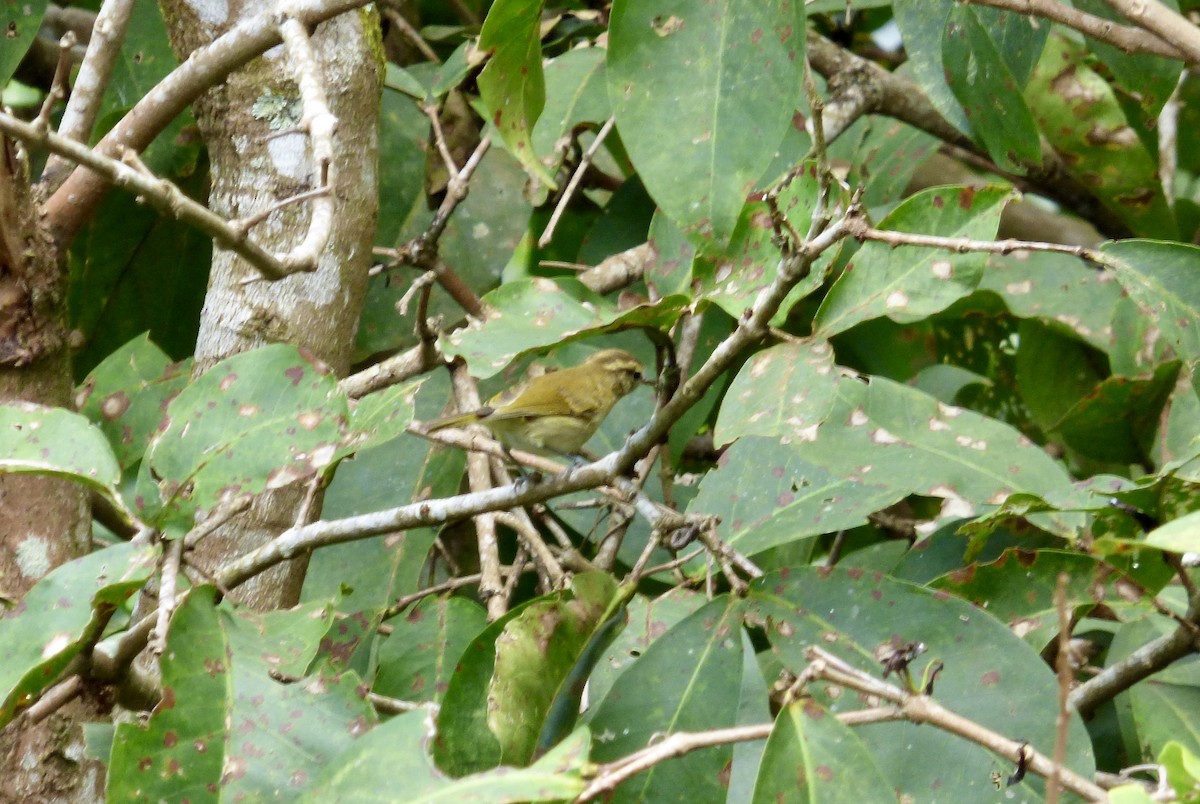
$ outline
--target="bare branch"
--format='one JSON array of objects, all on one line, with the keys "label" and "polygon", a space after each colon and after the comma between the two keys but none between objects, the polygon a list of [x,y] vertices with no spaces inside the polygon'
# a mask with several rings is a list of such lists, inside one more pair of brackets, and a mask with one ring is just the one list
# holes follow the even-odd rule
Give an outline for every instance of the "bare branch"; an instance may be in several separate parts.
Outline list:
[{"label": "bare branch", "polygon": [[[107,87],[122,47],[134,6],[133,0],[105,0],[97,14],[85,54],[60,123],[58,133],[65,138],[85,143],[89,140]],[[64,178],[72,163],[56,155],[48,161],[42,180],[47,190],[57,188],[58,176]]]},{"label": "bare branch", "polygon": [[1163,40],[1183,52],[1187,60],[1194,64],[1200,62],[1200,30],[1179,13],[1169,8],[1157,0],[1106,0],[1109,6],[1138,27],[1151,32]]},{"label": "bare branch", "polygon": [[171,182],[151,175],[132,150],[123,153],[121,162],[98,149],[92,149],[32,124],[27,123],[0,111],[0,132],[31,145],[38,146],[87,168],[89,176],[112,183],[142,199],[164,215],[192,226],[211,237],[218,246],[236,253],[269,279],[279,279],[289,275],[289,270],[270,253],[250,240],[241,236],[227,221],[190,198]]},{"label": "bare branch", "polygon": [[1054,0],[969,0],[972,4],[1013,11],[1057,22],[1095,39],[1108,43],[1127,53],[1144,53],[1176,59],[1188,60],[1187,54],[1169,41],[1137,28],[1119,25],[1107,19],[1083,12]]}]

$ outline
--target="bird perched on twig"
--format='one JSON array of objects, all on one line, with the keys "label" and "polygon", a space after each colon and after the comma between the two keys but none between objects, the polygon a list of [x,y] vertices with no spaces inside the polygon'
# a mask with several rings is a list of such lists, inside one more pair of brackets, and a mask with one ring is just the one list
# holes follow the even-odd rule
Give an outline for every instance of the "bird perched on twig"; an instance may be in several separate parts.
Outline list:
[{"label": "bird perched on twig", "polygon": [[620,349],[606,349],[590,355],[581,365],[548,373],[525,381],[496,395],[478,410],[437,419],[427,426],[428,432],[475,423],[483,425],[506,446],[545,455],[577,456],[616,403],[635,388],[642,379],[642,365],[632,354]]}]

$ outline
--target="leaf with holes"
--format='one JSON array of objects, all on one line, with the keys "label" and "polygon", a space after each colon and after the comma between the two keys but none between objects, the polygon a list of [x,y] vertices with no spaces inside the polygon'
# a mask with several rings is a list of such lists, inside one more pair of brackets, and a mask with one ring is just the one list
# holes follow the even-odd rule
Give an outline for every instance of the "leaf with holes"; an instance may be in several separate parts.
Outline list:
[{"label": "leaf with holes", "polygon": [[[1018,735],[1044,754],[1055,746],[1055,722],[1044,714],[1057,708],[1058,693],[1055,675],[1037,653],[988,613],[942,591],[935,592],[866,571],[809,567],[779,570],[753,582],[748,595],[747,621],[761,625],[776,657],[793,673],[801,673],[809,663],[809,647],[818,646],[879,680],[884,672],[879,656],[914,641],[926,647],[908,666],[913,683],[919,685],[933,662],[944,665],[933,684],[932,695],[939,705],[1003,735]],[[945,730],[904,722],[877,723],[857,733],[891,787],[910,800],[926,800],[933,789],[945,801],[979,801],[990,788],[988,776],[994,756],[985,749]],[[1091,744],[1080,717],[1074,713],[1069,719],[1066,766],[1089,779],[1096,769]],[[817,684],[807,688],[833,714],[868,708],[871,704],[840,686]],[[1040,785],[1030,775],[1019,792],[1026,800],[1041,800]],[[903,686],[903,681],[891,674],[885,681]]]},{"label": "leaf with holes", "polygon": [[[892,246],[884,242],[869,241],[854,255],[823,301],[813,322],[814,334],[827,338],[866,320],[885,315],[901,324],[917,321],[939,312],[974,290],[982,278],[987,255],[976,252],[963,253],[917,246]],[[995,237],[1003,207],[1014,197],[1008,187],[935,187],[909,197],[877,225],[880,230],[987,241]]]},{"label": "leaf with holes", "polygon": [[[334,378],[305,359],[294,346],[274,345],[236,355],[215,365],[177,396],[168,407],[168,424],[151,449],[149,464],[156,481],[160,510],[188,521],[193,510],[207,511],[223,502],[277,488],[307,477],[329,465],[345,435],[348,410]],[[154,501],[148,501],[149,513],[157,516]]]}]

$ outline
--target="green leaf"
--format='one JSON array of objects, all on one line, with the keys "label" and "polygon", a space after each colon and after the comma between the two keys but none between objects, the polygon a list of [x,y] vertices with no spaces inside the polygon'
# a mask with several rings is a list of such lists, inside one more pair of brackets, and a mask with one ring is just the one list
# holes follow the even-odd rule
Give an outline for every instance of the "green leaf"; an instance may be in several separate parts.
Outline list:
[{"label": "green leaf", "polygon": [[642,304],[623,310],[607,299],[593,292],[577,280],[568,278],[556,279],[536,278],[509,282],[482,298],[488,309],[487,318],[455,331],[441,341],[447,355],[465,357],[474,376],[486,378],[494,375],[520,353],[557,344],[562,345],[601,333],[637,327],[669,328],[686,308],[688,300],[681,296],[666,297],[653,304]]},{"label": "green leaf", "polygon": [[1162,193],[1156,162],[1131,128],[1109,85],[1087,66],[1084,48],[1055,31],[1050,36],[1043,56],[1025,92],[1025,98],[1044,137],[1060,152],[1072,171],[1102,202],[1137,234],[1150,237],[1172,238],[1178,235],[1173,215]]},{"label": "green leaf", "polygon": [[[371,705],[363,699],[361,678],[354,672],[334,672],[325,666],[304,677],[308,663],[317,652],[334,616],[330,604],[318,602],[287,611],[241,614],[223,608],[220,613],[228,637],[232,668],[232,693],[225,716],[230,724],[226,770],[222,777],[222,797],[231,800],[291,797],[307,788],[312,778],[334,758],[354,745],[357,737],[377,721]],[[293,683],[279,683],[277,676],[298,679]]]},{"label": "green leaf", "polygon": [[892,801],[895,797],[894,791],[855,732],[841,722],[827,709],[812,699],[791,703],[777,718],[764,752],[753,800],[757,804],[776,802],[795,804],[824,804]]},{"label": "green leaf", "polygon": [[471,641],[455,666],[437,714],[437,738],[432,747],[432,754],[441,770],[453,776],[463,776],[495,768],[501,763],[501,746],[488,726],[488,693],[496,659],[496,641],[508,623],[527,607],[536,603],[536,599],[511,610],[504,616],[490,624]]},{"label": "green leaf", "polygon": [[653,643],[678,623],[708,602],[703,595],[684,588],[676,588],[656,597],[635,595],[627,607],[628,624],[607,647],[589,679],[588,692],[591,703],[586,714],[589,720],[594,714],[617,678],[643,655]]},{"label": "green leaf", "polygon": [[[819,429],[815,441],[791,444],[797,458],[811,463],[848,483],[874,483],[904,494],[915,493],[944,499],[942,518],[972,517],[986,507],[1002,503],[1012,492],[1025,491],[1041,495],[1069,486],[1070,478],[1062,466],[1009,425],[970,411],[940,403],[932,397],[881,377],[873,377],[867,387],[844,381],[839,385],[840,405]],[[1060,515],[1052,522],[1038,523],[1070,536],[1083,522],[1078,516]]]},{"label": "green leaf", "polygon": [[1145,448],[1158,428],[1163,405],[1176,383],[1180,365],[1177,360],[1158,365],[1152,373],[1138,377],[1108,377],[1070,409],[1055,426],[1068,445],[1083,454],[1099,460],[1123,463],[1139,463],[1145,460]]},{"label": "green leaf", "polygon": [[[694,613],[658,639],[617,680],[589,723],[596,740],[593,756],[596,761],[610,761],[646,747],[656,736],[682,731],[695,731],[732,726],[736,720],[743,661],[741,636],[742,602],[723,595]],[[732,746],[724,745],[696,751],[666,763],[659,764],[619,785],[611,796],[613,802],[674,800],[685,790],[692,801],[722,801],[726,793],[720,777],[732,758]]]},{"label": "green leaf", "polygon": [[552,169],[558,169],[566,154],[558,149],[560,138],[570,135],[583,125],[590,124],[597,128],[611,115],[605,82],[604,49],[600,48],[572,49],[545,64],[546,104],[532,132],[532,149],[542,163]]},{"label": "green leaf", "polygon": [[[401,437],[357,453],[353,460],[340,462],[324,497],[323,516],[331,520],[380,510],[415,500],[450,496],[458,491],[465,460],[464,451],[440,449],[421,438]],[[344,611],[375,611],[384,609],[398,597],[418,592],[429,551],[437,536],[438,528],[412,528],[402,533],[357,540],[316,550],[310,560],[302,596],[304,600],[323,600],[341,597]],[[425,419],[436,417],[443,408],[450,380],[444,371],[431,375],[417,393],[417,410]]]},{"label": "green leaf", "polygon": [[344,443],[337,451],[337,458],[369,449],[399,437],[413,421],[415,396],[426,378],[422,378],[412,382],[390,386],[360,398],[350,417],[350,432]]},{"label": "green leaf", "polygon": [[793,445],[762,437],[743,437],[722,455],[717,471],[708,473],[701,481],[699,492],[687,508],[688,514],[706,514],[721,517],[720,536],[732,548],[746,555],[752,555],[776,546],[865,524],[869,514],[882,509],[905,496],[906,492],[891,485],[878,485],[832,473],[802,457]]},{"label": "green leaf", "polygon": [[115,734],[107,777],[106,799],[110,801],[169,800],[215,801],[231,738],[226,721],[233,692],[228,635],[214,601],[216,591],[210,586],[193,590],[172,616],[167,650],[161,658],[163,698],[147,724],[120,723]]},{"label": "green leaf", "polygon": [[1118,301],[1122,295],[1121,289],[1110,273],[1098,270],[1074,257],[1059,254],[1027,252],[1018,257],[993,255],[978,287],[978,291],[989,291],[999,296],[1014,315],[1024,318],[1035,318],[1057,333],[1080,340],[1100,350],[1109,351],[1115,338],[1112,323]]},{"label": "green leaf", "polygon": [[[762,626],[777,658],[794,674],[808,666],[807,649],[816,645],[877,678],[884,671],[876,654],[912,642],[924,643],[927,650],[909,665],[913,681],[918,684],[930,662],[941,661],[945,667],[935,679],[933,695],[939,705],[999,733],[1019,735],[1040,751],[1052,751],[1055,743],[1055,720],[1044,715],[1058,706],[1055,675],[1037,653],[988,613],[942,592],[933,592],[868,571],[808,567],[779,570],[751,583],[746,619]],[[920,724],[878,723],[856,732],[890,785],[900,796],[923,801],[932,789],[946,801],[978,801],[991,794],[988,773],[996,760],[986,749],[947,732]],[[1066,765],[1087,778],[1095,771],[1091,745],[1079,715],[1069,720]],[[816,685],[809,688],[832,713],[849,712],[874,705],[843,689]],[[1017,795],[1028,800],[1042,800],[1028,778]],[[914,761],[921,756],[937,761]],[[888,683],[902,683],[891,675]]]},{"label": "green leaf", "polygon": [[714,442],[721,446],[745,435],[776,436],[792,441],[815,437],[817,427],[828,416],[834,405],[839,377],[834,366],[832,347],[824,340],[807,340],[802,343],[783,343],[758,352],[741,368],[727,392],[714,429]]},{"label": "green leaf", "polygon": [[748,193],[754,189],[790,125],[801,95],[805,21],[803,4],[774,0],[719,0],[715,5],[697,0],[673,0],[652,4],[619,0],[613,4],[609,28],[607,81],[621,138],[651,197],[690,237],[724,242],[729,239]]},{"label": "green leaf", "polygon": [[545,103],[545,91],[540,38],[540,18],[543,0],[497,0],[489,10],[481,31],[478,49],[491,57],[478,79],[481,100],[488,110],[490,122],[496,127],[505,143],[525,168],[548,186],[555,187],[554,179],[534,153],[530,135]]},{"label": "green leaf", "polygon": [[[1140,53],[1128,53],[1100,39],[1085,37],[1088,47],[1113,76],[1115,84],[1122,88],[1137,88],[1130,95],[1145,117],[1136,122],[1140,130],[1153,132],[1157,127],[1158,115],[1177,84],[1184,65],[1180,60]],[[1081,11],[1120,23],[1125,19],[1112,7],[1102,0],[1074,0],[1073,5]],[[1164,4],[1175,10],[1179,8],[1173,0],[1164,0]],[[1147,148],[1154,148],[1153,144],[1147,142]],[[1126,105],[1128,115],[1130,105]]]},{"label": "green leaf", "polygon": [[652,218],[648,239],[657,257],[647,266],[644,278],[647,287],[657,292],[660,297],[675,294],[690,294],[693,262],[697,251],[670,218],[658,210]]},{"label": "green leaf", "polygon": [[1088,396],[1102,381],[1102,374],[1094,353],[1077,341],[1049,328],[1038,321],[1022,321],[1018,329],[1019,340],[1016,358],[1016,380],[1020,395],[1038,426],[1047,431],[1059,423],[1072,407]]},{"label": "green leaf", "polygon": [[[1023,81],[1010,71],[999,44],[993,41],[973,7],[955,4],[943,37],[943,58],[946,77],[953,92],[961,104],[977,138],[982,141],[993,161],[1002,169],[1022,174],[1031,166],[1041,163],[1041,147],[1036,123],[1022,96]],[[1025,21],[1020,15],[1008,14],[1007,18]]]},{"label": "green leaf", "polygon": [[1102,251],[1120,261],[1115,271],[1118,280],[1144,313],[1156,324],[1162,335],[1174,348],[1178,357],[1187,361],[1200,360],[1200,328],[1195,325],[1200,319],[1200,284],[1196,280],[1196,266],[1200,256],[1200,249],[1189,244],[1140,240],[1131,240],[1104,244]]},{"label": "green leaf", "polygon": [[601,652],[624,625],[625,617],[615,581],[607,573],[595,572],[575,576],[571,582],[573,597],[563,593],[533,603],[509,621],[495,643],[495,666],[488,693],[488,727],[500,743],[503,763],[524,766],[573,728],[584,684]]},{"label": "green leaf", "polygon": [[1099,604],[1118,605],[1122,602],[1116,586],[1131,583],[1125,576],[1110,566],[1091,556],[1050,549],[1027,550],[1007,549],[997,560],[987,563],[972,563],[932,581],[929,587],[947,591],[987,609],[990,614],[1008,625],[1011,631],[1039,651],[1058,633],[1057,610],[1053,599],[1060,573],[1068,573],[1067,604],[1072,611],[1083,609],[1082,613]]},{"label": "green leaf", "polygon": [[1176,553],[1195,553],[1200,552],[1200,510],[1185,515],[1154,529],[1146,535],[1145,544],[1163,550]]},{"label": "green leaf", "polygon": [[0,50],[0,89],[7,85],[37,35],[48,4],[48,0],[30,0],[26,2],[7,2],[0,5],[0,27],[4,40],[4,46]]},{"label": "green leaf", "polygon": [[[752,201],[743,206],[728,245],[719,249],[710,249],[708,253],[694,262],[691,291],[701,293],[736,319],[752,306],[760,291],[775,281],[781,257],[775,239],[770,206],[764,201]],[[794,232],[806,232],[811,225],[811,218],[818,203],[819,185],[815,163],[807,162],[790,182],[778,190],[777,209]],[[789,305],[819,287],[823,279],[823,271],[814,267],[808,277],[799,283],[785,303]]]},{"label": "green leaf", "polygon": [[316,473],[331,462],[344,435],[347,415],[345,399],[339,395],[335,379],[310,363],[293,346],[271,345],[222,360],[179,394],[168,407],[168,423],[150,452],[150,464],[157,477],[161,501],[181,514],[210,509],[222,502],[283,486]]},{"label": "green leaf", "polygon": [[1179,798],[1186,801],[1188,796],[1195,797],[1200,793],[1200,758],[1194,753],[1178,742],[1171,741],[1164,746],[1158,757],[1158,763],[1165,768],[1168,781]]},{"label": "green leaf", "polygon": [[26,402],[0,403],[0,472],[43,474],[70,479],[112,496],[120,477],[120,468],[108,441],[100,430],[83,416],[61,408],[47,407]]},{"label": "green leaf", "polygon": [[[864,245],[855,255],[823,301],[813,322],[814,333],[827,338],[866,320],[884,315],[901,323],[916,321],[942,310],[974,290],[981,280],[987,256],[981,253],[964,253],[913,246],[893,247],[885,243],[872,241]],[[1013,196],[1008,188],[951,186],[934,188],[916,194],[905,200],[878,225],[878,229],[990,241],[995,235],[1003,208]]]},{"label": "green leaf", "polygon": [[476,602],[460,597],[427,598],[400,616],[388,621],[393,630],[378,648],[378,665],[373,691],[383,695],[407,701],[441,701],[455,666],[469,644],[487,625],[485,612]]},{"label": "green leaf", "polygon": [[191,360],[175,363],[143,333],[111,354],[89,374],[76,393],[76,403],[80,413],[86,416],[105,433],[123,470],[139,462],[163,418],[163,412],[168,402],[187,385]]},{"label": "green leaf", "polygon": [[[1142,758],[1130,757],[1134,761],[1141,759],[1149,761],[1174,741],[1193,753],[1200,753],[1200,673],[1200,658],[1193,655],[1175,662],[1145,681],[1135,685],[1121,695],[1130,703],[1138,742],[1144,754]],[[1105,666],[1111,666],[1126,659],[1134,652],[1149,643],[1173,633],[1178,627],[1178,622],[1155,613],[1148,613],[1141,619],[1126,623],[1114,634]]]},{"label": "green leaf", "polygon": [[430,761],[426,746],[435,738],[423,712],[413,712],[398,716],[375,728],[325,767],[301,801],[307,804],[320,804],[328,801],[385,802],[403,801],[409,804],[468,802],[486,802],[493,804],[571,800],[583,791],[582,772],[588,758],[590,742],[587,732],[581,729],[529,768],[500,768],[454,780],[445,778]]},{"label": "green leaf", "polygon": [[970,133],[971,125],[957,99],[947,83],[943,59],[943,35],[956,4],[952,0],[895,0],[893,7],[895,20],[903,36],[907,61],[905,67],[913,79],[922,89],[940,114],[953,126],[963,132]]},{"label": "green leaf", "polygon": [[94,640],[111,612],[105,610],[121,604],[141,587],[154,570],[160,552],[156,547],[119,543],[63,564],[46,574],[49,557],[31,544],[17,554],[20,570],[28,575],[45,574],[0,621],[0,654],[5,658],[0,664],[0,727],[5,724],[53,683],[89,637]]}]

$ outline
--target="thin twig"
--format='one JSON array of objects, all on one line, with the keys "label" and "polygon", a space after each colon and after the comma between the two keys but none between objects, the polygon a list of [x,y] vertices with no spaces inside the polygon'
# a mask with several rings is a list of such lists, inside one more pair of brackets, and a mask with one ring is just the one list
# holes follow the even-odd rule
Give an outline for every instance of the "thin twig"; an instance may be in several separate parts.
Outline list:
[{"label": "thin twig", "polygon": [[[504,586],[500,570],[499,546],[494,512],[481,512],[474,517],[481,573],[480,596],[484,599],[490,621],[502,616],[507,608],[503,593]],[[469,374],[465,363],[460,360],[453,364],[451,370],[455,401],[460,410],[473,410],[479,408],[481,403],[475,381]],[[488,456],[470,452],[467,457],[468,482],[472,493],[478,494],[493,490]]]},{"label": "thin twig", "polygon": [[176,538],[167,543],[159,584],[159,602],[155,627],[148,642],[151,652],[159,656],[165,651],[170,618],[177,607],[177,584],[184,546],[184,538]]},{"label": "thin twig", "polygon": [[599,130],[592,142],[584,153],[576,169],[559,199],[548,223],[538,241],[539,248],[543,248],[552,240],[554,232],[562,215],[582,180],[584,175],[603,142],[615,125],[615,117],[610,116]]},{"label": "thin twig", "polygon": [[1070,714],[1069,696],[1073,677],[1070,647],[1071,637],[1071,614],[1067,598],[1067,592],[1070,576],[1064,572],[1057,575],[1054,602],[1058,618],[1058,647],[1055,660],[1055,666],[1058,683],[1058,710],[1056,716],[1056,729],[1051,771],[1046,784],[1046,804],[1057,804],[1060,797],[1061,777],[1065,762]]},{"label": "thin twig", "polygon": [[35,121],[34,125],[43,130],[49,130],[51,114],[57,103],[65,99],[68,93],[67,86],[71,64],[71,52],[77,41],[75,32],[69,31],[61,37],[59,44],[59,56],[51,86]]},{"label": "thin twig", "polygon": [[[300,127],[307,132],[311,148],[312,170],[312,190],[327,190],[336,183],[336,168],[334,138],[339,122],[331,110],[326,97],[323,74],[304,22],[296,16],[288,15],[281,22],[280,31],[300,93],[302,108]],[[303,241],[278,259],[288,269],[294,271],[315,271],[328,243],[334,227],[335,207],[332,193],[313,194],[309,224]]]}]

